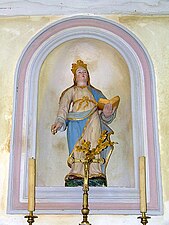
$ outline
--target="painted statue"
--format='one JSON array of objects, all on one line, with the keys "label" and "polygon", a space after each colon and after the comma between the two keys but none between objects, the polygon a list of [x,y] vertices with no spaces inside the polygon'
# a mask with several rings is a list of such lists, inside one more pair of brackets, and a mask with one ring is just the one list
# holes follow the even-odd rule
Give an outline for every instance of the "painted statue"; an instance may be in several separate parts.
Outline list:
[{"label": "painted statue", "polygon": [[[74,76],[74,84],[70,87],[65,90],[61,95],[59,102],[59,107],[56,118],[55,123],[51,126],[51,130],[52,134],[55,134],[59,131],[63,131],[67,130],[67,137],[69,152],[68,164],[70,168],[70,172],[66,175],[65,180],[65,186],[77,186],[82,185],[84,173],[83,164],[80,162],[75,162],[71,159],[80,159],[84,157],[82,152],[76,151],[76,146],[80,146],[83,140],[90,141],[91,147],[95,147],[100,136],[103,130],[110,132],[112,132],[111,128],[108,125],[115,119],[117,110],[118,104],[114,104],[113,108],[111,103],[105,103],[101,111],[98,107],[98,103],[100,99],[106,100],[106,98],[101,91],[93,87],[90,83],[90,78],[87,66],[83,61],[77,59],[77,62],[72,64],[72,68],[71,70]],[[91,163],[90,167],[89,176],[89,186],[107,186],[105,170],[106,164],[102,165],[99,163]],[[102,152],[102,156],[98,155],[96,158],[102,157],[106,159],[109,154],[109,148]]]}]

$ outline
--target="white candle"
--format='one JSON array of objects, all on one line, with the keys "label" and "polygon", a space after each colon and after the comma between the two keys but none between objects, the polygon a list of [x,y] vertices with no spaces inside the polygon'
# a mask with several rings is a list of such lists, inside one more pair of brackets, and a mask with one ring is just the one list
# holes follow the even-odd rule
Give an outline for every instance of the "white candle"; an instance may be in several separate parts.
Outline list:
[{"label": "white candle", "polygon": [[146,160],[145,156],[141,156],[140,158],[139,156],[139,165],[140,181],[140,212],[142,213],[147,212],[147,207],[146,192],[146,163],[145,159]]},{"label": "white candle", "polygon": [[28,170],[28,211],[34,211],[35,209],[35,165],[36,167],[35,163],[36,165],[35,159],[31,158],[29,159]]}]

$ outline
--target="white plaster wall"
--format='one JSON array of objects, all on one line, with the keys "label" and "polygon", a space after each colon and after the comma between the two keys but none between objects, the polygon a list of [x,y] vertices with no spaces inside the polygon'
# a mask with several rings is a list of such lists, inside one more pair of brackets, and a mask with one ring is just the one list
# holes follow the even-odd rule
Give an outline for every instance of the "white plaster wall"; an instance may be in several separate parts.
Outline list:
[{"label": "white plaster wall", "polygon": [[72,5],[72,1],[68,0],[56,1],[58,0],[47,0],[49,1],[43,0],[10,0],[12,1],[0,0],[0,16],[8,16],[39,15],[67,15],[84,14],[88,15],[91,14],[95,15],[108,14],[131,14],[138,15],[142,14],[147,15],[167,15],[169,12],[169,4],[168,0],[134,0],[136,1],[128,0],[99,0],[95,1],[87,0],[74,0]]}]

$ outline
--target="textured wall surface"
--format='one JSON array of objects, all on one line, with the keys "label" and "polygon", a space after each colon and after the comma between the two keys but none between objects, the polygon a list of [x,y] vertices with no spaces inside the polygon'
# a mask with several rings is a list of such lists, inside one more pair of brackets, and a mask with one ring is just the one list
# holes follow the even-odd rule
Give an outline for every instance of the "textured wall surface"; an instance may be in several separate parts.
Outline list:
[{"label": "textured wall surface", "polygon": [[51,0],[45,1],[47,0],[23,0],[25,1],[17,0],[10,0],[12,1],[0,0],[0,15],[5,16],[14,16],[19,15],[17,16],[28,15],[61,15],[84,14],[88,15],[91,14],[95,15],[108,14],[133,14],[138,15],[136,14],[153,15],[167,15],[169,12],[169,4],[168,0],[135,0],[137,1],[127,0],[99,0],[95,1],[85,0],[75,0],[72,5],[72,2],[68,0],[57,1]]}]

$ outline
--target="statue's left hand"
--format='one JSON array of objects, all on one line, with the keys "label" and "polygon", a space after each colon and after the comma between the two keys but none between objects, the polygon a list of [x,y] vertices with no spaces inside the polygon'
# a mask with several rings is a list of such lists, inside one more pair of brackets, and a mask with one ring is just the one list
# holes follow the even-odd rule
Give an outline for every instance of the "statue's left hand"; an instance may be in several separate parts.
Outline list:
[{"label": "statue's left hand", "polygon": [[108,103],[109,104],[105,104],[103,109],[103,113],[106,118],[111,116],[112,115],[114,110],[112,108],[112,104]]}]

